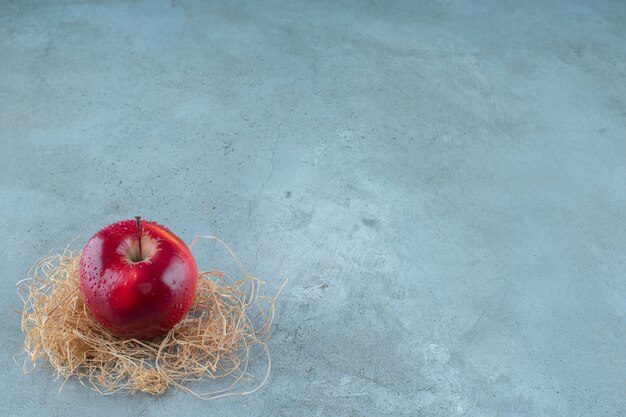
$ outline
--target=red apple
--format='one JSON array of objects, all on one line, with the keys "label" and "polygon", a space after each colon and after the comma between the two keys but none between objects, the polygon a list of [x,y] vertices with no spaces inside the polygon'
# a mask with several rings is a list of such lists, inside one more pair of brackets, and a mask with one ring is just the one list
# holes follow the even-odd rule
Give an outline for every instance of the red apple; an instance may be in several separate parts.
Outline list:
[{"label": "red apple", "polygon": [[190,250],[183,241],[166,228],[155,223],[138,219],[126,220],[106,226],[89,239],[82,252],[80,260],[80,286],[86,305],[96,320],[115,335],[127,338],[150,339],[167,332],[186,315],[192,304],[196,291],[197,267]]}]

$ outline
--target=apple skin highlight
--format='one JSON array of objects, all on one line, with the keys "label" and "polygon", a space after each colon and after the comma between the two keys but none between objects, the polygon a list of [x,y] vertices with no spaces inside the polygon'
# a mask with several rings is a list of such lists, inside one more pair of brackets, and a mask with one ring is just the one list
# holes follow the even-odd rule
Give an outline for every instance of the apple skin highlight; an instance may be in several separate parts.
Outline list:
[{"label": "apple skin highlight", "polygon": [[177,324],[188,312],[195,297],[197,282],[197,265],[190,250],[183,241],[166,228],[153,222],[141,220],[141,254],[138,243],[136,219],[117,222],[105,227],[89,239],[82,252],[79,265],[80,287],[86,306],[98,322],[116,336],[146,340],[164,334]]}]

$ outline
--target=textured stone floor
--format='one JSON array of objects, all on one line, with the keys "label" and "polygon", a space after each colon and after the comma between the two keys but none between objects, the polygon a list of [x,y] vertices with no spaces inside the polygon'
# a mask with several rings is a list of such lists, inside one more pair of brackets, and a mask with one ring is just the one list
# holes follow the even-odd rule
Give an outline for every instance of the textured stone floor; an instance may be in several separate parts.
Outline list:
[{"label": "textured stone floor", "polygon": [[[1,416],[384,416],[618,416],[626,413],[626,4],[621,1],[523,1],[260,1],[152,1],[0,2],[0,300],[2,304],[0,350]],[[200,234],[216,234],[232,245],[251,270],[266,279],[269,291],[290,280],[278,304],[272,348],[273,370],[267,386],[252,395],[204,403],[175,390],[162,397],[102,397],[71,381],[63,387],[46,368],[23,377],[17,365],[23,342],[15,309],[21,308],[14,287],[36,258],[76,237],[77,249],[102,225],[138,214],[165,224],[188,241]],[[212,267],[227,264],[224,252],[207,243],[194,249],[200,263]]]}]

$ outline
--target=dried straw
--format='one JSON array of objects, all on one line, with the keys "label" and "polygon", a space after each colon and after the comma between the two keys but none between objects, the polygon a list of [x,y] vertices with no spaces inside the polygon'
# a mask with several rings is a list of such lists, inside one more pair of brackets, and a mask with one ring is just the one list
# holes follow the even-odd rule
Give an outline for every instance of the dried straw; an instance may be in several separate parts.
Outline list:
[{"label": "dried straw", "polygon": [[[119,392],[128,393],[142,392],[154,395],[161,395],[172,385],[203,399],[213,399],[226,396],[250,394],[263,386],[269,375],[271,362],[268,347],[275,302],[282,288],[272,298],[261,294],[262,282],[248,273],[231,249],[219,239],[209,236],[201,236],[193,240],[192,245],[200,238],[217,241],[225,247],[240,268],[243,277],[237,280],[220,271],[199,272],[196,298],[188,315],[166,335],[151,341],[116,338],[95,321],[85,306],[79,287],[78,259],[81,253],[75,254],[67,248],[63,253],[44,257],[38,260],[29,272],[28,278],[18,283],[18,292],[24,303],[22,315],[22,329],[25,334],[25,350],[27,354],[23,367],[26,372],[33,369],[40,360],[49,362],[59,376],[67,380],[74,376],[85,386],[96,390],[103,395]],[[250,361],[264,356],[266,363],[265,375],[259,380],[248,373]],[[209,382],[216,379],[214,387],[221,387],[207,392],[198,392],[193,381]],[[254,384],[252,388],[242,389],[243,385]]]}]

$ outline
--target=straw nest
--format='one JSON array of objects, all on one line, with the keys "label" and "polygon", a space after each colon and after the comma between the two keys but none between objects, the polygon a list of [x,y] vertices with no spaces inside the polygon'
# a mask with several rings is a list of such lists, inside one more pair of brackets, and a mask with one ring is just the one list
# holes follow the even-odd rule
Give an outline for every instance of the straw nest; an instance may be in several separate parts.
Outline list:
[{"label": "straw nest", "polygon": [[[265,383],[269,375],[271,362],[268,347],[275,302],[280,290],[272,298],[262,294],[262,281],[248,273],[231,249],[216,237],[201,237],[216,241],[223,245],[237,263],[242,276],[236,279],[221,271],[199,271],[196,297],[188,315],[166,335],[150,341],[116,338],[94,320],[84,304],[79,287],[78,264],[80,253],[74,253],[67,248],[63,253],[47,256],[38,260],[31,269],[28,277],[18,283],[18,292],[23,301],[22,328],[25,335],[25,351],[24,370],[28,372],[41,362],[50,364],[59,377],[65,380],[76,378],[85,386],[96,390],[104,395],[117,392],[130,393],[142,392],[158,396],[173,386],[204,399],[213,399],[230,395],[244,395],[255,391]],[[265,368],[262,376],[254,378],[248,371],[253,360],[258,368],[260,359]]]}]

